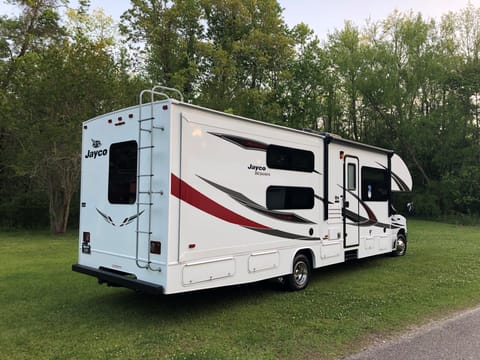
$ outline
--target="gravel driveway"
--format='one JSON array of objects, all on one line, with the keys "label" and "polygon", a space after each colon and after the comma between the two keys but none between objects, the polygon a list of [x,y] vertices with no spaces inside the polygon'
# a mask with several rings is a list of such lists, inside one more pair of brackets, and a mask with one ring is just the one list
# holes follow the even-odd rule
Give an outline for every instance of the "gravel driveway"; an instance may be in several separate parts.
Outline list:
[{"label": "gravel driveway", "polygon": [[480,306],[457,314],[449,318],[434,322],[401,336],[398,338],[370,348],[360,353],[342,359],[345,360],[438,360],[480,360]]}]

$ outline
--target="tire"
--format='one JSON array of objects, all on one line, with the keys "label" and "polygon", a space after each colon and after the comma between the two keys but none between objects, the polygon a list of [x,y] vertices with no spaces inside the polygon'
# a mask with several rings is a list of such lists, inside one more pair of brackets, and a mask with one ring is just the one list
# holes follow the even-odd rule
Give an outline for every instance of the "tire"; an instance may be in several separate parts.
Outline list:
[{"label": "tire", "polygon": [[404,234],[398,234],[397,239],[396,249],[392,252],[392,256],[396,257],[403,256],[406,254],[407,248],[407,242],[406,238]]},{"label": "tire", "polygon": [[297,254],[293,261],[292,272],[293,273],[285,276],[284,277],[285,288],[289,291],[297,291],[302,290],[306,288],[310,280],[311,274],[311,266],[309,258],[303,254]]}]

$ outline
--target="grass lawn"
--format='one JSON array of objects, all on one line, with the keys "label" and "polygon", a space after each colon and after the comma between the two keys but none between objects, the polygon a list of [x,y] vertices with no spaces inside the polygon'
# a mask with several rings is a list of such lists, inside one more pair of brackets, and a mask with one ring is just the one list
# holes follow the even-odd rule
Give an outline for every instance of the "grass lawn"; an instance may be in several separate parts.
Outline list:
[{"label": "grass lawn", "polygon": [[332,359],[355,351],[379,336],[389,336],[458,310],[480,304],[480,228],[459,226],[420,221],[409,221],[409,248],[406,256],[401,258],[380,257],[316,270],[308,288],[302,292],[281,292],[274,281],[171,296],[155,297],[136,293],[127,289],[98,286],[94,278],[71,272],[71,264],[76,262],[77,242],[75,235],[62,239],[36,233],[0,233],[0,359],[134,359],[138,358],[181,359],[279,359]]}]

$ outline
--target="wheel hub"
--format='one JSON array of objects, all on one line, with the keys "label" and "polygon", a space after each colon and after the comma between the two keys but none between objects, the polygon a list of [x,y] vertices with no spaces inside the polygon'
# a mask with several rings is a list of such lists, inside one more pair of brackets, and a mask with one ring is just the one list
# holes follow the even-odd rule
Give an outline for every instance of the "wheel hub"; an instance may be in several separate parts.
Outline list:
[{"label": "wheel hub", "polygon": [[300,286],[301,286],[307,281],[308,277],[308,269],[307,265],[303,262],[300,262],[296,264],[294,274],[295,282]]}]

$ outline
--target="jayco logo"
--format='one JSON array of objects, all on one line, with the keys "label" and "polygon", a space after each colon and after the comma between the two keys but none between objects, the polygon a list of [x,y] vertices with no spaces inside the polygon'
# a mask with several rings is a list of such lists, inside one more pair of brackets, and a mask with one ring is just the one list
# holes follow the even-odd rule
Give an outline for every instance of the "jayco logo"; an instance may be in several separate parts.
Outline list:
[{"label": "jayco logo", "polygon": [[[85,154],[85,158],[91,158],[95,159],[98,157],[105,156],[108,154],[108,150],[106,149],[101,149],[97,150],[92,150],[94,151],[88,150],[86,156]],[[91,139],[92,143],[92,147],[96,149],[100,147],[102,144],[100,140],[97,140]]]},{"label": "jayco logo", "polygon": [[256,171],[266,171],[266,167],[264,166],[258,166],[251,164],[250,164],[248,168],[248,169]]},{"label": "jayco logo", "polygon": [[85,154],[85,158],[92,158],[94,159],[98,157],[105,156],[107,155],[108,151],[107,149],[99,149],[101,150],[96,150],[92,151],[88,150],[86,156]]},{"label": "jayco logo", "polygon": [[256,175],[265,176],[270,176],[270,173],[266,172],[267,168],[264,166],[259,166],[251,164],[250,164],[248,168],[247,169],[254,171],[255,176]]}]

